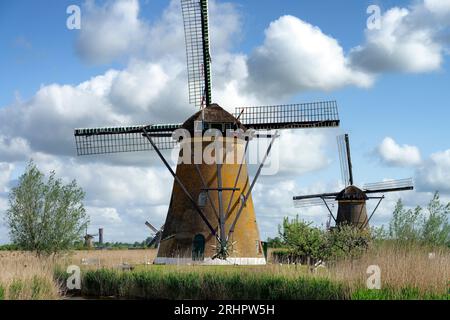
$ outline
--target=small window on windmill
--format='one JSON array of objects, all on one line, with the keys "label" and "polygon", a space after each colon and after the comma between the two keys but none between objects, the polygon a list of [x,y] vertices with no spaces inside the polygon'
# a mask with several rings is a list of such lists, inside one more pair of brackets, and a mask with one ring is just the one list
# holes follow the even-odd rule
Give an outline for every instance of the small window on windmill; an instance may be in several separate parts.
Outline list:
[{"label": "small window on windmill", "polygon": [[204,207],[206,206],[207,198],[207,192],[205,191],[203,191],[199,194],[198,199],[198,204],[200,207]]}]

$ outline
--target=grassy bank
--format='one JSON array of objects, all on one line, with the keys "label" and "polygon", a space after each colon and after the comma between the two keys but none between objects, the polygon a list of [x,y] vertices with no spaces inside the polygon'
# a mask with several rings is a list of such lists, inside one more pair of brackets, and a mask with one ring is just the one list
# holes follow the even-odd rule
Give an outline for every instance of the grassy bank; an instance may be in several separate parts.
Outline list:
[{"label": "grassy bank", "polygon": [[83,278],[82,293],[88,296],[113,296],[126,298],[153,299],[249,299],[275,300],[280,299],[348,299],[350,293],[344,285],[324,278],[298,277],[287,276],[268,273],[258,273],[242,272],[240,268],[227,268],[220,267],[215,270],[209,268],[205,270],[182,270],[173,268],[169,271],[161,272],[161,268],[153,268],[128,272],[107,269],[86,271]]}]

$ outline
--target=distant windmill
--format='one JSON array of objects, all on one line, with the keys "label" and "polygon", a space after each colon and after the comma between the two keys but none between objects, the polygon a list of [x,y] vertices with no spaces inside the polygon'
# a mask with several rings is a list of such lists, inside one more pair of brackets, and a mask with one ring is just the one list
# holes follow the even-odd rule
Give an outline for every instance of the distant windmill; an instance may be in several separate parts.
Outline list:
[{"label": "distant windmill", "polygon": [[87,227],[86,229],[86,233],[84,237],[84,246],[89,249],[93,248],[94,247],[93,243],[93,239],[100,234],[88,234],[87,231]]},{"label": "distant windmill", "polygon": [[[330,215],[337,225],[348,224],[363,228],[367,227],[372,217],[378,208],[381,202],[384,198],[384,195],[378,196],[368,196],[368,194],[381,194],[400,191],[413,190],[413,183],[412,179],[393,180],[363,185],[362,190],[353,184],[353,176],[348,133],[337,137],[338,147],[341,169],[342,178],[346,188],[339,192],[297,196],[293,198],[296,207],[306,207],[320,205],[325,205],[328,210]],[[368,218],[367,214],[366,201],[370,199],[378,199],[378,203]],[[334,216],[330,206],[334,201],[338,201],[338,208],[337,217]]]},{"label": "distant windmill", "polygon": [[164,228],[164,224],[158,231],[152,224],[147,221],[146,220],[145,225],[152,230],[154,234],[152,240],[146,245],[149,247],[158,247],[161,240],[162,234]]},{"label": "distant windmill", "polygon": [[[137,126],[75,129],[75,137],[78,155],[87,155],[139,151],[155,151],[174,179],[170,202],[155,264],[201,263],[210,264],[232,263],[237,264],[266,264],[260,241],[252,197],[252,191],[278,134],[270,130],[337,127],[340,123],[336,101],[328,101],[288,105],[236,108],[234,115],[212,102],[211,69],[207,0],[181,0],[181,5],[185,31],[189,95],[189,102],[198,106],[200,110],[182,123],[172,124],[152,124]],[[175,172],[160,151],[164,149],[171,149],[178,145],[184,146],[179,154],[180,160],[185,156],[185,150],[208,151],[212,140],[217,147],[214,151],[214,157],[218,158],[228,144],[233,153],[240,155],[237,161],[216,161],[212,163],[193,157],[189,163],[180,161]],[[250,140],[259,138],[270,139],[270,143],[259,164],[254,179],[250,181],[247,168],[246,155]],[[179,136],[180,131],[190,137]],[[278,79],[265,79],[275,83]]]}]

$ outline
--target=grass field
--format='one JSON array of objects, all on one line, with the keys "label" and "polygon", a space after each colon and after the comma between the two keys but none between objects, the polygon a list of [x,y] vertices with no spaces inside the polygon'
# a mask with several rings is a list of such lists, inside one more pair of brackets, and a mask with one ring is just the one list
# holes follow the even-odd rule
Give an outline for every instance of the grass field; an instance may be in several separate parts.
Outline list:
[{"label": "grass field", "polygon": [[[53,259],[39,259],[28,253],[20,252],[0,252],[0,299],[60,299],[64,290],[65,268],[69,265],[79,265],[82,270],[82,289],[81,294],[92,297],[111,296],[120,298],[171,299],[360,299],[448,299],[450,272],[450,251],[446,249],[433,250],[421,247],[384,245],[371,249],[361,259],[341,261],[312,272],[306,266],[271,264],[263,266],[156,266],[151,264],[156,254],[156,250],[132,250],[78,251]],[[370,290],[366,289],[367,269],[368,265],[378,265],[381,270],[382,290]],[[133,266],[133,271],[123,271],[119,266]],[[434,255],[428,256],[432,250]]]}]

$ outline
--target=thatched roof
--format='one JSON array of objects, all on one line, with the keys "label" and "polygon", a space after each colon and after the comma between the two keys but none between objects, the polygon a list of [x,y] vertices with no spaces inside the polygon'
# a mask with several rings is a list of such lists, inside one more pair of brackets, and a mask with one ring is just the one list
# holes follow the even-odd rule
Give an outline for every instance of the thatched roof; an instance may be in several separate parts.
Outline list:
[{"label": "thatched roof", "polygon": [[[236,123],[237,127],[242,129],[245,131],[246,129],[244,125],[231,114],[225,110],[217,104],[211,104],[204,109],[204,121],[207,123]],[[203,112],[199,111],[193,115],[184,122],[182,126],[183,128],[189,130],[187,131],[193,132],[194,128],[194,121],[202,121],[202,113]]]},{"label": "thatched roof", "polygon": [[338,201],[343,200],[367,200],[368,198],[364,192],[360,189],[355,186],[349,186],[343,190],[336,196],[336,200]]}]

